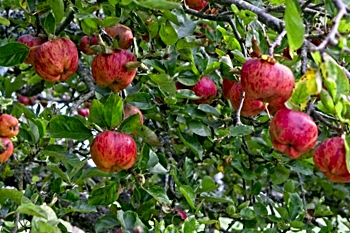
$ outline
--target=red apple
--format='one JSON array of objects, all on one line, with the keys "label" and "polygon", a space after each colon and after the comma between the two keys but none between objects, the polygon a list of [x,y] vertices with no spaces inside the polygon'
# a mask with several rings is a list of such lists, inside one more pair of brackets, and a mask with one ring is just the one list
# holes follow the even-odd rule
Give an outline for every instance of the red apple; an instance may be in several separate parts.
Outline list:
[{"label": "red apple", "polygon": [[193,100],[193,103],[200,104],[204,104],[202,103],[209,104],[210,104],[217,94],[217,89],[216,85],[210,78],[206,77],[203,77],[197,82],[198,83],[190,88],[197,96],[203,97],[201,99],[197,100]]},{"label": "red apple", "polygon": [[50,82],[65,81],[75,73],[77,69],[79,60],[77,47],[75,45],[70,39],[66,38],[59,38],[54,40],[46,42],[40,46],[37,50],[35,54],[35,61],[34,68],[37,74],[45,80]]},{"label": "red apple", "polygon": [[19,123],[17,118],[12,116],[8,114],[1,114],[0,117],[0,136],[2,137],[6,137],[10,138],[16,136],[19,132]]},{"label": "red apple", "polygon": [[0,137],[0,163],[2,163],[6,162],[13,153],[14,147],[12,142],[9,138],[5,137]]},{"label": "red apple", "polygon": [[230,80],[226,78],[223,78],[222,89],[223,93],[223,97],[226,99],[229,99],[229,94],[230,90],[235,83],[237,83],[237,81],[235,80]]},{"label": "red apple", "polygon": [[[259,100],[255,100],[248,97],[245,97],[241,111],[241,115],[244,116],[253,116],[257,115],[266,109],[263,102]],[[229,99],[231,103],[233,108],[237,111],[239,107],[241,100],[243,90],[240,82],[233,84],[228,94],[229,95]]]},{"label": "red apple", "polygon": [[78,110],[78,114],[84,117],[90,116],[89,115],[90,113],[88,108],[83,108]]},{"label": "red apple", "polygon": [[47,37],[45,36],[35,36],[28,34],[26,34],[19,37],[18,42],[22,43],[26,45],[30,48],[30,51],[27,57],[24,61],[25,63],[33,65],[35,61],[35,57],[34,56],[36,51],[39,47],[39,46],[47,41]]},{"label": "red apple", "polygon": [[116,92],[120,91],[124,89],[131,83],[135,76],[137,69],[132,70],[128,70],[125,66],[126,63],[136,61],[134,54],[127,50],[116,50],[111,54],[98,53],[95,57],[92,62],[91,68],[93,77],[97,85],[104,88],[107,87]]},{"label": "red apple", "polygon": [[241,72],[241,76],[242,88],[246,92],[246,96],[251,98],[260,100],[264,102],[271,102],[278,98],[279,99],[284,102],[288,100],[291,96],[293,91],[294,83],[294,76],[291,70],[286,66],[276,62],[276,63],[271,62],[261,59],[250,59],[243,64]]},{"label": "red apple", "polygon": [[130,28],[126,26],[121,24],[117,24],[116,26],[110,27],[105,28],[106,33],[109,34],[112,38],[116,38],[118,41],[118,45],[120,49],[127,49],[131,46],[133,38],[133,34]]},{"label": "red apple", "polygon": [[344,183],[346,182],[350,182],[350,174],[346,166],[346,158],[345,154],[346,154],[344,143],[344,139],[340,137],[333,137],[335,138],[330,138],[323,142],[319,145],[315,149],[313,157],[315,165],[319,170],[323,172],[328,179],[334,182],[340,182]]},{"label": "red apple", "polygon": [[92,55],[97,53],[98,52],[94,50],[90,47],[93,45],[98,45],[98,40],[96,36],[89,36],[85,35],[80,39],[79,44],[80,50],[84,53],[88,55]]},{"label": "red apple", "polygon": [[92,142],[90,149],[90,153],[93,160],[96,165],[100,170],[110,172],[116,172],[125,169],[125,170],[131,168],[134,164],[136,160],[137,156],[137,146],[135,141],[130,135],[123,133],[112,131],[104,131],[96,136]]},{"label": "red apple", "polygon": [[190,8],[198,11],[202,10],[208,3],[207,1],[201,0],[185,0],[186,5]]},{"label": "red apple", "polygon": [[284,98],[277,98],[274,100],[270,101],[267,108],[268,108],[268,110],[271,115],[274,115],[278,110],[288,108],[285,105],[285,103]]},{"label": "red apple", "polygon": [[140,122],[142,125],[144,121],[143,119],[143,115],[139,108],[137,108],[137,107],[130,104],[124,104],[123,109],[124,117],[125,119],[135,114],[139,114],[140,118]]},{"label": "red apple", "polygon": [[275,149],[282,152],[286,154],[290,157],[294,159],[299,158],[302,154],[311,150],[314,146],[316,142],[318,135],[318,131],[317,126],[310,116],[305,113],[293,110],[287,109],[280,109],[274,116],[270,124],[269,130],[272,143]]},{"label": "red apple", "polygon": [[27,106],[33,105],[33,103],[29,97],[25,96],[18,96],[17,98],[18,102],[19,102],[24,105]]},{"label": "red apple", "polygon": [[118,229],[117,229],[115,233],[123,233],[122,229],[120,228]]}]

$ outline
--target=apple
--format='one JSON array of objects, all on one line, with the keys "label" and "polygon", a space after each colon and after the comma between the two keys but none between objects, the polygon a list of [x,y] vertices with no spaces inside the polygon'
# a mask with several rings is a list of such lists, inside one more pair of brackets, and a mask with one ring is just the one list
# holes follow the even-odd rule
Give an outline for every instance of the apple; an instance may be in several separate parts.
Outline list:
[{"label": "apple", "polygon": [[85,117],[89,116],[90,112],[89,113],[89,108],[83,108],[78,110],[78,114],[84,117]]},{"label": "apple", "polygon": [[[263,102],[259,100],[255,100],[248,97],[245,97],[241,111],[241,115],[244,116],[253,116],[257,115],[263,111],[265,110],[265,106]],[[229,95],[229,99],[231,103],[233,108],[237,111],[239,107],[241,101],[242,95],[243,90],[240,82],[233,84],[228,94]]]},{"label": "apple", "polygon": [[93,45],[98,45],[98,40],[96,36],[89,36],[85,35],[80,39],[79,44],[80,50],[84,53],[88,55],[92,55],[97,53],[98,52],[94,50],[90,47]]},{"label": "apple", "polygon": [[137,156],[137,147],[136,143],[133,138],[129,135],[124,133],[112,131],[105,131],[100,133],[94,138],[90,147],[90,153],[93,160],[96,165],[100,170],[108,172],[116,172],[124,169],[125,170],[131,168],[134,164],[136,160]]},{"label": "apple", "polygon": [[299,158],[302,154],[311,150],[314,146],[316,142],[318,135],[318,130],[317,126],[311,117],[305,113],[298,111],[287,109],[281,109],[276,113],[271,121],[269,130],[271,141],[275,149],[282,152],[286,154],[290,157],[294,159]]},{"label": "apple", "polygon": [[245,62],[242,67],[241,71],[241,75],[242,89],[246,92],[246,96],[251,98],[260,100],[264,102],[271,102],[278,99],[283,102],[287,101],[291,96],[293,91],[294,85],[294,76],[291,70],[286,66],[282,64],[276,62],[272,62],[262,59],[250,59]]},{"label": "apple", "polygon": [[36,51],[39,47],[39,46],[47,41],[47,37],[45,36],[35,36],[28,34],[26,34],[19,37],[18,42],[22,43],[29,47],[30,49],[30,51],[27,57],[24,61],[25,63],[33,65],[35,61],[35,56],[34,56]]},{"label": "apple", "polygon": [[0,136],[2,137],[6,137],[10,138],[16,136],[19,132],[19,123],[17,118],[12,116],[8,114],[1,114],[0,117]]},{"label": "apple", "polygon": [[124,118],[125,119],[135,114],[139,114],[140,118],[140,123],[143,124],[144,122],[143,115],[139,108],[137,108],[137,107],[130,104],[124,104],[123,108]]},{"label": "apple", "polygon": [[45,80],[51,82],[65,81],[75,73],[77,69],[79,60],[78,55],[78,51],[76,46],[70,39],[66,38],[59,38],[44,43],[39,47],[35,53],[35,59],[34,68],[37,74]]},{"label": "apple", "polygon": [[17,98],[18,102],[19,102],[24,105],[27,106],[33,105],[33,103],[31,99],[29,97],[25,96],[17,96]]},{"label": "apple", "polygon": [[186,5],[190,8],[198,11],[202,10],[208,3],[207,1],[201,0],[185,0]]},{"label": "apple", "polygon": [[223,78],[222,89],[223,93],[223,97],[226,99],[229,99],[229,94],[230,90],[235,83],[237,83],[237,81],[236,80],[232,80],[225,78]]},{"label": "apple", "polygon": [[346,166],[346,152],[344,143],[344,139],[340,137],[334,137],[328,139],[317,146],[314,152],[313,157],[314,162],[316,167],[325,174],[325,175],[330,181],[343,183],[350,182],[350,174]]},{"label": "apple", "polygon": [[110,27],[105,28],[106,33],[109,34],[112,38],[116,38],[118,41],[118,45],[120,49],[127,49],[131,46],[133,38],[133,34],[130,28],[126,26],[121,24],[117,24],[116,26]]},{"label": "apple", "polygon": [[12,142],[9,138],[5,137],[0,137],[0,163],[5,163],[13,153],[14,147]]},{"label": "apple", "polygon": [[285,105],[285,103],[284,98],[277,98],[274,100],[270,101],[267,107],[268,110],[271,115],[274,115],[278,110],[288,108]]},{"label": "apple", "polygon": [[133,62],[137,60],[133,53],[127,50],[115,50],[110,54],[106,54],[101,52],[96,55],[93,60],[91,66],[92,75],[97,85],[104,88],[107,87],[116,92],[120,91],[124,89],[131,83],[135,76],[137,71],[136,69],[132,70],[127,70],[125,64],[129,62]]},{"label": "apple", "polygon": [[206,77],[203,77],[197,82],[198,83],[190,88],[197,96],[203,97],[202,98],[198,100],[194,100],[191,102],[198,104],[210,104],[217,94],[217,89],[216,85],[210,78]]},{"label": "apple", "polygon": [[118,229],[117,229],[115,233],[123,233],[122,229],[120,228]]}]

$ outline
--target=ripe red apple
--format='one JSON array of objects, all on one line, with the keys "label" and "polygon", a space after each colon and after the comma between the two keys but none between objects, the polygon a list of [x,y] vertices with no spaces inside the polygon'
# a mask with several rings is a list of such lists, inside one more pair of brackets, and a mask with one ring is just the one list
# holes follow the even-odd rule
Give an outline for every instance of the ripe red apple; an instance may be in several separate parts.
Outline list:
[{"label": "ripe red apple", "polygon": [[198,11],[202,10],[208,3],[207,1],[201,0],[185,0],[186,5],[190,8]]},{"label": "ripe red apple", "polygon": [[273,115],[278,111],[278,110],[288,108],[285,106],[285,102],[283,97],[282,99],[280,98],[276,98],[276,99],[269,102],[268,107],[267,107],[270,114]]},{"label": "ripe red apple", "polygon": [[18,96],[17,98],[18,102],[19,102],[24,105],[27,106],[33,105],[33,103],[29,97],[25,96]]},{"label": "ripe red apple", "polygon": [[[266,109],[263,102],[259,100],[255,100],[248,97],[245,97],[241,111],[241,115],[244,116],[253,116],[257,115]],[[240,82],[233,84],[229,92],[229,99],[231,103],[233,108],[237,111],[238,110],[242,95],[243,90]]]},{"label": "ripe red apple", "polygon": [[92,55],[97,53],[98,52],[94,50],[90,47],[93,45],[98,45],[98,40],[96,36],[89,36],[85,35],[80,39],[79,44],[80,50],[84,53],[88,55]]},{"label": "ripe red apple", "polygon": [[118,229],[117,229],[115,233],[123,233],[122,229],[120,228]]},{"label": "ripe red apple", "polygon": [[0,136],[2,137],[6,137],[10,138],[16,136],[19,132],[19,123],[17,118],[12,116],[8,114],[1,114],[0,117]]},{"label": "ripe red apple", "polygon": [[116,26],[110,27],[105,28],[106,33],[110,35],[112,38],[116,38],[117,37],[119,49],[127,49],[131,46],[133,38],[133,34],[130,28],[126,26],[121,24],[117,24]]},{"label": "ripe red apple", "polygon": [[340,182],[344,183],[346,182],[350,182],[350,174],[346,166],[346,158],[345,154],[346,154],[344,143],[344,139],[340,137],[333,137],[335,138],[330,138],[323,142],[319,145],[315,149],[313,157],[315,165],[319,170],[323,172],[328,179],[334,182]]},{"label": "ripe red apple", "polygon": [[216,85],[210,78],[206,77],[203,77],[197,82],[198,83],[190,88],[197,96],[201,96],[202,98],[198,100],[193,100],[192,102],[197,104],[201,104],[205,103],[206,104],[210,104],[217,94],[217,89]]},{"label": "ripe red apple", "polygon": [[136,160],[137,156],[137,146],[135,141],[130,135],[123,133],[112,131],[105,131],[98,134],[94,139],[90,147],[90,153],[93,160],[96,165],[100,170],[110,172],[116,172],[125,169],[125,170],[131,168],[134,164]]},{"label": "ripe red apple", "polygon": [[78,110],[78,114],[84,117],[90,116],[89,115],[90,113],[88,108],[83,108]]},{"label": "ripe red apple", "polygon": [[230,90],[235,83],[237,83],[237,81],[235,80],[230,80],[226,78],[223,78],[222,89],[223,93],[223,97],[226,99],[229,99],[229,94]]},{"label": "ripe red apple", "polygon": [[135,114],[139,114],[140,118],[140,122],[142,125],[144,121],[143,119],[143,115],[139,108],[137,108],[137,107],[130,104],[124,104],[123,109],[124,117],[125,119]]},{"label": "ripe red apple", "polygon": [[128,70],[125,66],[126,63],[136,61],[134,54],[127,50],[116,50],[111,54],[98,53],[94,58],[92,62],[91,68],[93,77],[97,85],[101,87],[108,87],[112,90],[116,92],[120,91],[124,89],[131,83],[135,76],[137,69],[132,70]]},{"label": "ripe red apple", "polygon": [[242,67],[241,73],[241,77],[242,87],[248,97],[260,100],[264,102],[271,102],[278,98],[284,102],[288,100],[291,96],[293,91],[294,83],[294,76],[291,70],[286,66],[276,62],[276,63],[271,62],[261,59],[250,59],[245,62]]},{"label": "ripe red apple", "polygon": [[35,61],[35,57],[34,56],[36,51],[39,47],[39,46],[47,41],[47,37],[45,36],[35,36],[28,34],[26,34],[19,37],[18,42],[22,43],[26,45],[30,48],[30,51],[27,57],[24,61],[25,63],[33,65]]},{"label": "ripe red apple", "polygon": [[12,142],[9,138],[5,137],[0,137],[0,163],[2,163],[6,162],[13,153],[14,147]]},{"label": "ripe red apple", "polygon": [[39,47],[35,53],[35,59],[34,68],[37,74],[45,80],[50,82],[65,81],[75,73],[77,69],[79,60],[77,47],[75,45],[70,39],[66,38],[60,38],[46,42]]},{"label": "ripe red apple", "polygon": [[317,126],[310,116],[305,113],[293,110],[287,109],[281,109],[276,113],[271,121],[269,130],[272,143],[275,149],[282,152],[286,154],[290,157],[294,159],[299,157],[313,148],[316,142],[318,135],[318,131]]}]

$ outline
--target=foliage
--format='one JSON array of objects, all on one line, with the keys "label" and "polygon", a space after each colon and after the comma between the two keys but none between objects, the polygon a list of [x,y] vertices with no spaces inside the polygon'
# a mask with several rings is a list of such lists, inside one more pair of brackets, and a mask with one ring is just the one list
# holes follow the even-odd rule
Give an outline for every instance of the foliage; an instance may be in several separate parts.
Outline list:
[{"label": "foliage", "polygon": [[[349,230],[349,185],[331,182],[313,165],[312,150],[296,161],[273,149],[268,132],[270,119],[266,111],[255,117],[238,117],[228,100],[224,99],[221,91],[211,104],[195,104],[191,101],[199,98],[190,90],[176,90],[175,81],[193,87],[203,75],[210,77],[220,90],[223,78],[238,79],[239,69],[253,51],[255,39],[263,54],[274,55],[275,59],[293,70],[297,82],[287,107],[306,112],[312,116],[319,128],[318,143],[334,136],[347,135],[350,115],[349,92],[350,47],[349,32],[349,1],[333,1],[256,0],[248,1],[228,0],[208,1],[209,5],[202,11],[190,10],[184,2],[161,0],[105,0],[99,1],[67,0],[2,0],[0,4],[0,104],[3,111],[20,119],[20,133],[13,140],[15,151],[9,161],[0,165],[0,232],[71,232],[70,226],[77,226],[86,232],[115,232],[118,227],[125,232],[267,232],[333,232]],[[16,42],[19,36],[28,33],[43,33],[69,38],[78,46],[81,36],[98,34],[101,28],[121,23],[131,28],[135,37],[131,49],[141,64],[131,86],[117,94],[94,85],[90,68],[93,56],[81,53],[78,71],[65,82],[52,83],[43,81],[35,72],[32,66],[23,62],[29,52],[28,47]],[[138,158],[133,168],[115,173],[101,172],[90,159],[89,145],[99,131],[113,128],[126,133],[132,133],[138,145]],[[145,119],[144,125],[140,125],[138,115],[123,119],[122,107],[125,102],[140,108]],[[92,102],[88,118],[78,115],[77,110],[83,108],[87,102]],[[25,105],[18,101],[20,96],[29,96],[33,101],[33,105]]]}]

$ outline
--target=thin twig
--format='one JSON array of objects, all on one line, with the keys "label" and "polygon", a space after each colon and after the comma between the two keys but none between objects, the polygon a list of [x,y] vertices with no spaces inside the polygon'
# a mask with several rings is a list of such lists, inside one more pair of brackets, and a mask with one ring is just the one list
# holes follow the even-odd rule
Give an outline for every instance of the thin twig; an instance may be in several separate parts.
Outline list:
[{"label": "thin twig", "polygon": [[277,37],[273,43],[271,44],[270,44],[268,52],[270,56],[273,56],[274,52],[274,50],[275,48],[280,46],[282,42],[283,37],[286,35],[286,30],[283,30]]}]

